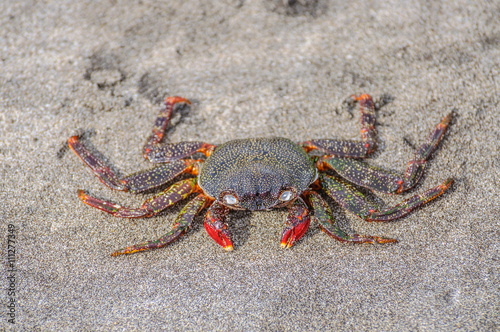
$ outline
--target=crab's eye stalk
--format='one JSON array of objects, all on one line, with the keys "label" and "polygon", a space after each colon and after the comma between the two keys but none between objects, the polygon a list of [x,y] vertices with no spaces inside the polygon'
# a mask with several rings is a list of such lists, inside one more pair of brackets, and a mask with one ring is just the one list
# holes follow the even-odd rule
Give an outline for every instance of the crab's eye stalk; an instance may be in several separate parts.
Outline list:
[{"label": "crab's eye stalk", "polygon": [[225,194],[222,199],[223,203],[229,205],[235,205],[239,202],[238,201],[237,197],[233,194]]},{"label": "crab's eye stalk", "polygon": [[282,192],[279,197],[279,200],[283,202],[287,202],[293,199],[294,198],[294,194],[293,191],[289,190],[286,190]]}]

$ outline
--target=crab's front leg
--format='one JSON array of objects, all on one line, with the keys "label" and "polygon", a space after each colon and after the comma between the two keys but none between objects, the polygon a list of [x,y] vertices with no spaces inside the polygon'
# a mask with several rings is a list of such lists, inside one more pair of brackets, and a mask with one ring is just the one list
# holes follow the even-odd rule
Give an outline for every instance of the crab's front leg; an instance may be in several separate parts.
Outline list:
[{"label": "crab's front leg", "polygon": [[210,144],[198,141],[173,143],[163,143],[163,141],[167,127],[173,112],[176,105],[180,105],[184,104],[190,105],[191,103],[188,99],[181,97],[176,96],[172,97],[167,97],[164,102],[165,107],[161,109],[155,121],[151,134],[148,138],[143,148],[143,157],[154,163],[160,163],[169,162],[190,156],[197,152],[203,153],[208,157],[216,146]]},{"label": "crab's front leg", "polygon": [[79,198],[86,204],[111,214],[118,217],[131,218],[150,217],[162,211],[180,201],[186,198],[193,193],[201,190],[197,185],[196,178],[190,178],[178,182],[151,198],[146,200],[139,208],[129,208],[90,196],[82,190],[77,191]]},{"label": "crab's front leg", "polygon": [[306,205],[303,200],[299,196],[289,207],[289,213],[285,224],[285,228],[282,235],[281,243],[281,247],[288,248],[295,244],[306,232],[309,227],[310,223],[310,218],[309,211]]},{"label": "crab's front leg", "polygon": [[318,193],[310,191],[305,194],[310,204],[314,211],[314,215],[313,218],[318,222],[321,229],[330,236],[335,239],[342,242],[361,243],[381,243],[381,244],[398,242],[397,240],[389,238],[346,233],[336,224],[329,206],[321,197]]},{"label": "crab's front leg", "polygon": [[130,246],[117,251],[112,254],[112,256],[116,256],[125,254],[129,254],[142,251],[161,248],[169,244],[177,239],[189,229],[195,216],[200,212],[207,203],[208,199],[204,194],[200,194],[188,203],[181,211],[177,217],[171,230],[160,238],[156,240]]},{"label": "crab's front leg", "polygon": [[345,140],[323,139],[318,139],[307,141],[302,143],[303,148],[308,152],[312,150],[317,150],[327,155],[332,155],[353,158],[365,158],[376,149],[376,142],[377,132],[375,126],[376,119],[375,110],[375,105],[371,96],[367,94],[363,94],[359,96],[351,96],[351,98],[359,104],[361,130],[360,131],[362,142]]},{"label": "crab's front leg", "polygon": [[227,216],[230,210],[230,209],[223,205],[215,201],[208,210],[204,220],[204,226],[207,232],[212,239],[226,250],[230,251],[234,249],[232,239],[226,223]]}]

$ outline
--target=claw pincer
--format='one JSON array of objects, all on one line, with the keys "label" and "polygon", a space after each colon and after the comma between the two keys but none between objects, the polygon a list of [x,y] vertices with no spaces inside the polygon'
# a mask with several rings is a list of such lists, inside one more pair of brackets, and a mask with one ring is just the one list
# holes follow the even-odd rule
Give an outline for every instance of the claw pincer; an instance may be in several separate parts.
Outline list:
[{"label": "claw pincer", "polygon": [[289,213],[286,222],[286,226],[283,232],[281,242],[281,247],[288,248],[295,244],[298,240],[304,236],[309,227],[311,219],[308,208],[301,198],[298,198],[289,209]]},{"label": "claw pincer", "polygon": [[230,209],[216,202],[209,209],[205,217],[204,224],[205,229],[212,239],[226,250],[229,251],[233,250],[233,244],[228,227],[226,223],[226,217]]}]

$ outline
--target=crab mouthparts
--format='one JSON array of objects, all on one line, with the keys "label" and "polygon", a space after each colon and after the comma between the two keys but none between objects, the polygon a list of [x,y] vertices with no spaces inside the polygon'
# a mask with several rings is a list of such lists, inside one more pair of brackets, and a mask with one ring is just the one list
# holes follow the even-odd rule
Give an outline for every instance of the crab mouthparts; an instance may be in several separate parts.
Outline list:
[{"label": "crab mouthparts", "polygon": [[251,210],[268,210],[274,206],[275,201],[272,197],[270,193],[257,193],[254,195],[250,195],[246,197],[245,198],[242,203],[242,204],[246,209]]},{"label": "crab mouthparts", "polygon": [[264,200],[258,197],[254,199],[255,206],[257,210],[265,210],[266,208],[266,204],[265,206]]}]

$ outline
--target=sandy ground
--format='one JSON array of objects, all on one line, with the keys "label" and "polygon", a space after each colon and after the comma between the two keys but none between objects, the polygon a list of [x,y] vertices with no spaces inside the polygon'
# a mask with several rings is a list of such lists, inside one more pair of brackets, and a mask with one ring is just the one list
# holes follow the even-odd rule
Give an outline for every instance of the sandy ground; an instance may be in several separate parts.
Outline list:
[{"label": "sandy ground", "polygon": [[[15,300],[15,324],[9,323],[9,309],[2,305],[0,327],[15,330],[67,331],[72,330],[267,331],[368,330],[401,331],[491,331],[499,329],[499,156],[500,5],[494,1],[311,1],[211,1],[169,1],[21,1],[0,3],[0,140],[2,249],[4,266],[2,300],[6,305]],[[371,199],[391,205],[453,177],[456,181],[451,190],[442,197],[397,222],[367,223],[333,206],[336,219],[347,231],[398,238],[398,245],[352,245],[335,242],[314,225],[294,249],[282,250],[278,244],[286,211],[232,213],[230,222],[237,250],[227,254],[206,235],[198,217],[193,229],[177,243],[156,251],[112,258],[111,251],[160,236],[168,230],[180,206],[150,219],[125,220],[116,218],[80,203],[75,190],[83,188],[93,195],[134,207],[148,196],[114,192],[103,186],[66,146],[67,138],[78,133],[122,175],[149,167],[139,153],[164,97],[177,94],[194,100],[194,107],[178,116],[169,134],[170,141],[201,140],[216,144],[235,138],[281,136],[297,141],[324,137],[352,139],[359,138],[358,114],[344,103],[351,94],[370,93],[375,99],[389,101],[376,113],[380,148],[370,163],[401,172],[414,151],[443,116],[452,111],[456,114],[446,137],[429,164],[423,181],[413,192],[402,196],[373,195]],[[15,263],[8,255],[8,239],[15,250]]]}]

